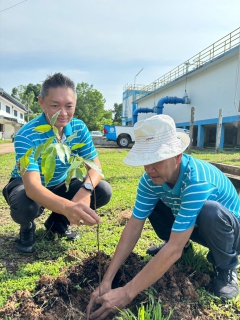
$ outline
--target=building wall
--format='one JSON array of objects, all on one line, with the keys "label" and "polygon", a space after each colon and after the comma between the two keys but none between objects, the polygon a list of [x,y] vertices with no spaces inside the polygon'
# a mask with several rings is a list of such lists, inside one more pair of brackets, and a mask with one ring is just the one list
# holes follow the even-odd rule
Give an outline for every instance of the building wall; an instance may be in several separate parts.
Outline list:
[{"label": "building wall", "polygon": [[234,99],[237,88],[236,101],[240,100],[240,90],[235,86],[236,78],[236,69],[238,61],[238,50],[234,56],[225,57],[221,62],[220,58],[217,63],[207,66],[198,72],[196,72],[180,80],[170,84],[153,94],[138,102],[138,108],[152,108],[155,100],[156,105],[161,98],[168,96],[176,96],[181,99],[185,93],[185,87],[188,96],[190,99],[190,104],[164,104],[163,113],[171,116],[178,125],[189,125],[191,111],[191,107],[195,106],[195,115],[194,119],[196,122],[214,119],[218,119],[219,113],[219,109],[223,108],[223,118],[232,117],[236,118],[238,111],[234,105]]},{"label": "building wall", "polygon": [[[21,126],[25,123],[24,119],[24,115],[26,112],[16,105],[6,99],[2,96],[0,94],[0,139],[11,139],[12,135],[17,133]],[[3,130],[4,127],[4,132]]]},{"label": "building wall", "polygon": [[[183,76],[155,90],[150,92],[145,96],[137,100],[134,100],[135,108],[143,109],[157,106],[158,101],[166,96],[173,97],[183,98],[186,94],[190,100],[190,104],[164,104],[162,112],[172,117],[175,121],[177,127],[183,127],[190,128],[191,108],[195,107],[194,120],[193,145],[200,147],[213,146],[216,142],[216,129],[219,119],[219,110],[222,109],[222,131],[220,145],[220,150],[224,147],[240,147],[240,125],[237,123],[240,122],[240,116],[238,108],[240,104],[240,81],[235,81],[240,77],[239,70],[240,45],[221,55],[215,59],[204,64]],[[152,116],[152,112],[143,114],[139,113],[138,120]],[[129,94],[122,97],[124,102],[129,105],[131,101],[125,102],[130,98]],[[128,119],[132,120],[132,109],[128,115]]]}]

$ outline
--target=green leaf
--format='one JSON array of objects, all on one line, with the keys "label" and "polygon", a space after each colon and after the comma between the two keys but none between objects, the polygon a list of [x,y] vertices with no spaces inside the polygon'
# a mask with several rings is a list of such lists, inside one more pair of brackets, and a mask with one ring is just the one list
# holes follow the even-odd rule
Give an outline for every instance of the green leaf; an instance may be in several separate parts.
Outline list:
[{"label": "green leaf", "polygon": [[104,175],[101,169],[94,161],[90,160],[87,160],[85,159],[83,160],[85,164],[96,171],[103,177],[104,177]]},{"label": "green leaf", "polygon": [[69,147],[65,144],[62,144],[63,148],[64,148],[67,159],[69,162],[69,159],[71,155],[71,151]]},{"label": "green leaf", "polygon": [[34,156],[34,162],[36,162],[39,157],[40,157],[42,152],[44,148],[44,145],[42,144],[40,145],[38,145],[35,151]]},{"label": "green leaf", "polygon": [[50,131],[52,128],[49,124],[45,124],[47,125],[41,125],[34,128],[33,131],[36,131],[42,133]]},{"label": "green leaf", "polygon": [[74,161],[75,157],[74,156],[70,156],[69,160],[68,161],[70,164]]},{"label": "green leaf", "polygon": [[83,181],[83,174],[80,168],[79,167],[75,169],[76,178],[81,181]]},{"label": "green leaf", "polygon": [[79,148],[81,148],[86,145],[83,143],[77,143],[79,144],[74,144],[76,145],[72,146],[71,150],[75,150]]},{"label": "green leaf", "polygon": [[65,164],[66,163],[65,160],[65,150],[62,144],[60,143],[56,143],[58,144],[55,144],[56,151],[59,158],[61,162]]},{"label": "green leaf", "polygon": [[78,168],[80,166],[85,162],[81,161],[74,160],[69,168],[69,170],[72,170]]},{"label": "green leaf", "polygon": [[44,173],[45,186],[47,186],[49,182],[52,178],[54,174],[56,166],[56,159],[54,153],[52,153],[48,155],[45,162],[45,175]]},{"label": "green leaf", "polygon": [[61,111],[60,109],[59,111],[54,114],[51,119],[50,124],[51,126],[55,126],[54,125]]},{"label": "green leaf", "polygon": [[30,163],[30,161],[28,157],[27,155],[26,157],[26,154],[22,156],[18,161],[18,171],[20,175],[22,175],[26,172],[27,168]]},{"label": "green leaf", "polygon": [[52,143],[55,138],[55,136],[51,136],[53,137],[48,138],[44,144],[44,150]]},{"label": "green leaf", "polygon": [[18,160],[18,171],[20,175],[22,175],[26,172],[28,165],[29,167],[30,162],[29,157],[32,153],[34,148],[32,146],[31,148],[27,150],[25,154]]},{"label": "green leaf", "polygon": [[67,142],[71,142],[76,136],[77,138],[78,131],[75,132],[75,133],[71,135],[67,138]]},{"label": "green leaf", "polygon": [[42,154],[42,158],[48,157],[47,156],[51,153],[52,153],[55,148],[55,144],[50,144],[52,145],[49,145],[47,149],[46,148]]},{"label": "green leaf", "polygon": [[65,181],[66,188],[66,192],[70,191],[69,190],[69,186],[72,178],[74,176],[75,170],[69,170]]},{"label": "green leaf", "polygon": [[34,148],[32,147],[28,150],[26,150],[28,151],[24,154],[28,157],[31,155]]},{"label": "green leaf", "polygon": [[42,158],[41,167],[41,171],[44,176],[45,172],[45,167],[46,157],[44,158]]},{"label": "green leaf", "polygon": [[58,129],[56,129],[58,128],[54,126],[53,129],[53,131],[55,135],[59,141],[61,140]]}]

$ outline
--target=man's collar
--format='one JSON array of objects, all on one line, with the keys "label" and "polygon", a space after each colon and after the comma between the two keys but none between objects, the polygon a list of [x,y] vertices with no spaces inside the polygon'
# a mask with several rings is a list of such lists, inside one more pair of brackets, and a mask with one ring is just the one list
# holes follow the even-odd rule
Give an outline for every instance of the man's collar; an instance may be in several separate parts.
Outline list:
[{"label": "man's collar", "polygon": [[182,158],[180,165],[180,169],[178,178],[173,188],[170,188],[167,183],[164,183],[162,186],[165,192],[166,191],[171,191],[171,193],[176,195],[180,196],[181,189],[181,185],[183,180],[185,168],[187,164],[187,160],[183,153]]},{"label": "man's collar", "polygon": [[[65,136],[68,137],[68,136],[72,135],[72,127],[70,123],[68,123],[64,128],[63,133],[64,131]],[[40,125],[49,124],[44,113],[44,111],[39,118]],[[51,135],[47,134],[49,135],[47,136],[52,136],[52,134]],[[52,133],[52,131],[52,130],[48,132],[51,132]]]},{"label": "man's collar", "polygon": [[187,164],[187,162],[188,162],[186,158],[183,153],[182,158],[180,165],[180,169],[178,178],[176,183],[173,189],[172,188],[172,193],[176,195],[180,196],[181,190],[181,188],[182,182],[184,178],[184,174],[185,168]]}]

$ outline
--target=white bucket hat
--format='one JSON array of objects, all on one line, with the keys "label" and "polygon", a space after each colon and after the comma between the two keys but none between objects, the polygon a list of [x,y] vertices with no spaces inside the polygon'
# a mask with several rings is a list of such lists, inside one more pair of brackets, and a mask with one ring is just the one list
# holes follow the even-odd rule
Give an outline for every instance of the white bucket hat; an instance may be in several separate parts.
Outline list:
[{"label": "white bucket hat", "polygon": [[139,166],[151,164],[171,158],[177,155],[182,153],[188,146],[190,142],[190,138],[186,133],[182,132],[177,132],[176,127],[174,121],[170,116],[161,114],[162,115],[156,115],[146,119],[138,121],[134,126],[135,141],[134,145],[124,160],[124,163],[131,166]]}]

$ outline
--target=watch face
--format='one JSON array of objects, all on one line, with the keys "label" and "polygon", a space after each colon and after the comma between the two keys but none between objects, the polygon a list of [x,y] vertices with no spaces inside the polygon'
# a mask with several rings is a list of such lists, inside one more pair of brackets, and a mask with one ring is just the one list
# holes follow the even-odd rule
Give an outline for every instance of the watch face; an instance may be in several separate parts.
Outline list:
[{"label": "watch face", "polygon": [[90,191],[93,191],[93,187],[91,183],[84,183],[83,186],[84,188]]}]

